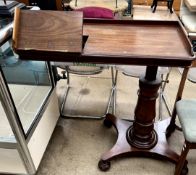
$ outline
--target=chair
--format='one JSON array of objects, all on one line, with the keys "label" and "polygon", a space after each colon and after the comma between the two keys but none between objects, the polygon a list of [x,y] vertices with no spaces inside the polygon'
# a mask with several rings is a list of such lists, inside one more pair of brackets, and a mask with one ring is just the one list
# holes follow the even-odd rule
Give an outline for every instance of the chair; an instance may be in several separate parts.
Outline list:
[{"label": "chair", "polygon": [[[175,124],[176,114],[178,117],[179,121],[181,125],[181,129],[183,133],[185,141],[184,142],[180,157],[175,169],[175,175],[186,175],[188,172],[188,170],[186,158],[188,153],[190,149],[196,149],[196,132],[195,128],[196,122],[196,99],[182,99],[182,94],[183,92],[186,79],[194,83],[196,83],[196,75],[195,77],[196,68],[192,67],[193,68],[188,68],[182,69],[184,68],[179,68],[179,70],[182,74],[182,76],[177,95],[175,104],[170,125],[171,126]],[[169,137],[172,131],[171,132],[170,130],[168,135]]]},{"label": "chair", "polygon": [[[180,69],[180,72],[182,72],[182,75],[180,83],[176,97],[174,108],[172,114],[171,120],[166,132],[166,136],[169,137],[176,127],[175,120],[176,122],[176,116],[178,116],[179,121],[181,125],[181,129],[183,133],[184,137],[184,142],[180,156],[175,168],[175,172],[174,175],[185,175],[188,173],[188,169],[187,165],[188,163],[186,159],[188,153],[190,149],[196,149],[196,132],[195,128],[196,122],[196,99],[182,99],[183,90],[184,90],[185,83],[187,79],[193,82],[192,76],[190,80],[190,76],[192,72],[191,69],[196,69],[194,68],[189,68],[187,67],[183,69]],[[192,66],[195,67],[196,63],[194,62]]]},{"label": "chair", "polygon": [[[167,81],[168,83],[169,74],[171,70],[167,67],[159,67],[158,69],[158,73],[160,74],[162,79],[162,83],[160,88],[159,99],[159,120],[163,119],[162,118],[162,102],[164,102],[168,112],[171,117],[171,111],[167,103],[164,93],[163,94]],[[134,66],[120,65],[115,67],[116,71],[116,77],[113,84],[116,86],[117,78],[118,71],[121,71],[124,75],[132,77],[138,78],[143,75],[145,75],[146,67],[147,66]],[[115,100],[114,100],[113,105],[115,110]],[[165,79],[164,76],[164,75],[166,75]],[[114,91],[114,95],[115,96],[115,93]],[[116,89],[115,87],[114,89]],[[114,99],[116,98],[114,97]]]},{"label": "chair", "polygon": [[[61,72],[63,73],[63,77],[66,77],[67,83],[67,89],[63,97],[62,104],[61,102],[60,109],[61,115],[62,117],[71,118],[85,118],[96,119],[100,119],[104,117],[109,111],[110,107],[111,99],[113,91],[112,88],[108,99],[108,104],[106,107],[106,109],[103,116],[84,115],[76,114],[66,114],[66,117],[64,114],[64,109],[71,86],[70,83],[70,74],[74,74],[82,76],[89,76],[87,77],[94,75],[99,74],[105,69],[109,69],[109,66],[105,65],[102,66],[94,64],[94,66],[91,64],[85,63],[76,63],[76,65],[72,64],[72,63],[69,65],[65,63],[60,63],[62,64],[56,63],[55,64],[56,66],[66,71]],[[77,64],[81,65],[79,66],[77,66]]]},{"label": "chair", "polygon": [[175,124],[176,116],[178,116],[180,124],[181,124],[183,134],[185,139],[183,147],[177,164],[175,168],[175,175],[186,175],[188,172],[186,157],[190,149],[195,149],[196,147],[196,132],[195,128],[196,120],[195,113],[196,115],[196,100],[194,99],[182,99],[182,95],[189,70],[189,68],[184,68],[186,69],[183,69],[182,75],[180,83],[176,97],[176,99],[174,107],[172,114],[172,118],[171,119],[169,127],[168,125],[166,136],[169,137],[174,130],[176,125]]},{"label": "chair", "polygon": [[186,157],[190,149],[196,149],[196,132],[195,128],[196,122],[196,99],[191,99],[187,100],[181,100],[176,103],[176,107],[177,113],[180,123],[182,127],[182,131],[185,139],[184,143],[179,160],[178,164],[176,166],[175,171],[175,175],[187,174],[188,172]]},{"label": "chair", "polygon": [[[182,76],[180,84],[176,98],[175,106],[172,114],[172,118],[169,126],[167,129],[167,136],[169,137],[175,128],[175,124],[176,116],[177,115],[179,120],[184,137],[184,142],[179,160],[176,166],[175,171],[175,175],[184,175],[188,173],[187,161],[186,158],[190,149],[196,149],[196,132],[195,128],[196,122],[196,99],[182,99],[182,94],[183,92],[186,79],[193,83],[196,83],[196,63],[194,62],[191,68],[178,68],[179,72],[183,75]],[[192,39],[196,37],[196,30],[195,26],[196,18],[196,12],[192,12],[194,11],[190,5],[188,0],[183,0],[181,4],[180,15],[180,19],[185,27],[187,34],[192,41],[193,43],[193,51],[195,51],[194,39]],[[195,2],[191,1],[189,2],[193,3]]]}]

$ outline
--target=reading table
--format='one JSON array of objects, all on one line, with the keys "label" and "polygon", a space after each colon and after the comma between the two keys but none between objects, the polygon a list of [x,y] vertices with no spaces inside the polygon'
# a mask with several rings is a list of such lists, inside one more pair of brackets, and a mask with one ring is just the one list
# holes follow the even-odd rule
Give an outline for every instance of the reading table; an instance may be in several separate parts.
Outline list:
[{"label": "reading table", "polygon": [[[32,30],[37,30],[35,25],[27,21],[15,21],[15,25],[20,22],[21,31],[16,25],[16,31],[14,31],[14,48],[22,59],[30,59],[29,54],[31,54],[33,59],[40,60],[68,62],[84,62],[106,64],[146,65],[147,67],[145,76],[140,78],[139,85],[138,99],[135,111],[134,121],[127,121],[119,119],[111,114],[107,114],[104,123],[107,127],[112,125],[117,129],[118,137],[116,143],[112,149],[102,155],[98,165],[101,170],[105,171],[110,168],[110,161],[115,158],[123,156],[135,156],[156,157],[168,160],[176,164],[179,158],[178,154],[169,148],[165,134],[166,129],[170,121],[170,118],[159,122],[154,123],[155,115],[155,109],[156,99],[158,95],[158,90],[161,83],[161,79],[157,73],[158,66],[185,67],[190,66],[194,58],[191,45],[184,32],[184,30],[178,21],[146,21],[106,20],[88,19],[82,22],[82,16],[77,14],[81,12],[71,12],[66,15],[62,11],[62,15],[56,15],[56,20],[52,23],[54,12],[50,13],[50,18],[44,17],[43,12],[32,12],[40,15],[35,22],[39,24],[40,31],[45,25],[50,28],[49,32],[52,30],[49,25],[61,26],[64,30],[59,29],[64,38],[65,42],[69,41],[69,45],[65,45],[65,49],[58,45],[58,39],[54,40],[50,39],[46,45],[48,47],[37,48],[38,46],[26,41],[33,38],[39,43],[47,36],[46,31],[42,33],[37,33],[35,38]],[[82,38],[83,34],[83,47],[80,53],[80,47],[76,47],[76,53],[74,56],[74,47],[71,45],[77,45],[81,43],[70,42],[73,34],[73,41],[80,41],[77,37]],[[50,37],[58,38],[58,27],[53,27],[54,36],[50,33]],[[67,24],[68,20],[72,24],[83,25],[83,28],[75,26],[74,33],[72,26]],[[26,35],[22,40],[27,40],[23,43],[17,42],[21,36],[21,32]],[[30,31],[32,31],[28,39],[27,35]],[[66,39],[66,34],[70,38]],[[62,39],[59,43],[63,44]],[[26,11],[25,13],[30,13]]]}]

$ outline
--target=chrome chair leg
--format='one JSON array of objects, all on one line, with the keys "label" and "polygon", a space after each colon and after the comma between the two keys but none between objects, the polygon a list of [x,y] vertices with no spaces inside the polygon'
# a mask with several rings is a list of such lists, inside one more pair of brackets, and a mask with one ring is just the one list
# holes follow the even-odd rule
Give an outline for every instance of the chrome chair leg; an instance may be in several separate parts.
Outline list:
[{"label": "chrome chair leg", "polygon": [[117,82],[118,70],[115,70],[115,74],[114,71],[114,67],[111,67],[112,81],[112,92],[113,90],[112,97],[112,114],[115,115],[116,113],[116,86]]},{"label": "chrome chair leg", "polygon": [[164,92],[166,85],[167,82],[168,84],[169,80],[169,76],[171,72],[171,67],[168,73],[167,72],[165,79],[164,79],[162,74],[161,76],[162,82],[161,84],[159,96],[159,115],[158,119],[161,120],[162,120],[162,108],[163,110],[162,105],[164,104],[166,108],[169,115],[170,117],[172,114],[172,113],[167,101],[167,97],[166,99]]},{"label": "chrome chair leg", "polygon": [[[101,119],[105,117],[105,116],[109,111],[112,106],[112,112],[113,110],[113,105],[111,105],[113,102],[113,98],[114,90],[113,85],[114,81],[113,83],[113,77],[112,79],[112,86],[109,98],[107,108],[106,106],[106,111],[103,116],[98,116],[82,115],[74,115],[72,114],[68,115],[70,114],[65,115],[63,114],[64,110],[64,108],[67,98],[69,91],[71,87],[70,86],[70,74],[67,67],[65,67],[65,69],[67,73],[67,90],[64,95],[62,101],[60,109],[61,117],[66,118],[79,118],[94,119]],[[113,76],[113,74],[111,75]]]}]

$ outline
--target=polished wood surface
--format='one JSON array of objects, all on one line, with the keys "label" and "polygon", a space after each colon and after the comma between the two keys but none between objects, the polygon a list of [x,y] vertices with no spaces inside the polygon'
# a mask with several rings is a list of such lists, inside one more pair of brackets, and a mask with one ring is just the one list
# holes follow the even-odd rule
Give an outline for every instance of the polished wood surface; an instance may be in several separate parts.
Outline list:
[{"label": "polished wood surface", "polygon": [[[84,25],[84,34],[89,36],[88,40],[84,49],[84,55],[113,55],[118,56],[122,55],[127,56],[132,56],[136,55],[142,57],[169,57],[173,58],[174,57],[178,57],[178,59],[183,59],[190,56],[190,50],[189,52],[185,46],[184,48],[183,39],[184,35],[181,35],[181,31],[179,30],[179,26],[173,24],[171,25],[164,24],[158,23],[160,24],[154,24],[150,22],[145,24],[141,23],[133,23],[125,25],[102,24],[98,24],[93,26],[93,24],[89,24]],[[175,39],[175,45],[173,43]]]},{"label": "polished wood surface", "polygon": [[63,59],[67,55],[70,57],[76,57],[80,55],[82,51],[82,27],[83,23],[82,19],[83,17],[81,12],[71,12],[67,13],[59,11],[35,11],[23,10],[17,9],[15,13],[14,25],[13,38],[13,46],[16,52],[20,55],[21,59],[54,59],[59,58]]},{"label": "polished wood surface", "polygon": [[189,65],[192,59],[191,46],[178,21],[124,21],[126,20],[118,21],[110,20],[98,21],[96,19],[96,23],[90,22],[89,23],[87,19],[84,23],[83,34],[89,37],[85,45],[82,55],[81,61],[86,61],[90,62],[99,61],[99,63],[104,62],[122,64],[128,64],[159,65],[172,66]]},{"label": "polished wood surface", "polygon": [[155,146],[149,149],[141,149],[130,145],[127,140],[127,135],[126,131],[131,127],[132,127],[133,123],[132,121],[127,121],[120,119],[119,119],[114,116],[110,114],[107,114],[105,120],[109,120],[118,132],[117,140],[113,147],[108,151],[101,156],[101,160],[98,165],[101,166],[100,164],[105,163],[106,165],[108,160],[109,161],[117,157],[121,157],[125,156],[132,157],[140,156],[145,157],[150,157],[154,158],[165,159],[171,161],[172,163],[176,163],[177,162],[179,157],[178,154],[173,151],[169,146],[166,139],[165,132],[166,128],[170,121],[170,117],[166,120],[159,122],[155,123],[154,130],[157,134],[159,137]]},{"label": "polished wood surface", "polygon": [[[119,20],[100,20],[94,19],[84,20],[83,33],[82,32],[82,27],[81,12],[71,12],[37,11],[22,11],[21,16],[16,14],[13,40],[15,50],[21,57],[21,59],[27,59],[73,62],[89,62],[93,63],[124,64],[155,65],[172,66],[189,66],[193,58],[192,57],[191,46],[179,22],[177,21],[141,21]],[[88,39],[84,44],[84,48],[82,51],[82,35]],[[29,17],[33,19],[35,18],[40,20],[29,20]],[[30,54],[33,58],[28,58]]]}]

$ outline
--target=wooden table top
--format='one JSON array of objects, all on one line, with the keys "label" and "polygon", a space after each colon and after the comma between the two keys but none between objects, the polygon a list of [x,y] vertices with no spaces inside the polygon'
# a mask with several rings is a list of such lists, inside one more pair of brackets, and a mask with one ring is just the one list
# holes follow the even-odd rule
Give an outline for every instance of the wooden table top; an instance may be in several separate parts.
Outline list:
[{"label": "wooden table top", "polygon": [[[14,24],[13,40],[14,48],[19,55],[21,59],[43,60],[50,61],[73,62],[84,62],[106,64],[124,64],[168,66],[188,66],[192,64],[193,56],[191,45],[187,38],[181,25],[178,21],[146,21],[116,20],[86,19],[82,20],[82,13],[80,12],[42,11],[22,11],[18,14],[16,9]],[[82,43],[87,39],[83,48]]]},{"label": "wooden table top", "polygon": [[83,16],[82,12],[72,12],[66,13],[62,11],[53,11],[43,10],[35,11],[15,9],[15,14],[14,24],[13,39],[13,46],[15,50],[19,55],[23,55],[23,57],[29,57],[29,54],[32,58],[38,59],[38,57],[45,59],[52,56],[54,57],[63,58],[66,54],[70,57],[76,57],[81,55],[82,49],[82,36]]},{"label": "wooden table top", "polygon": [[[182,29],[178,21],[163,22],[157,21],[121,21],[117,22],[111,21],[110,23],[108,22],[85,23],[83,30],[83,35],[87,35],[89,36],[84,48],[83,52],[82,57],[93,57],[92,60],[96,58],[101,62],[102,61],[101,57],[103,57],[104,61],[108,62],[128,64],[145,64],[149,65],[153,64],[162,65],[170,65],[177,66],[185,64],[190,64],[190,60],[192,60],[191,46]],[[83,61],[81,57],[81,61]]]}]

